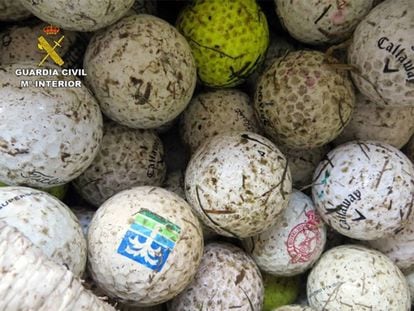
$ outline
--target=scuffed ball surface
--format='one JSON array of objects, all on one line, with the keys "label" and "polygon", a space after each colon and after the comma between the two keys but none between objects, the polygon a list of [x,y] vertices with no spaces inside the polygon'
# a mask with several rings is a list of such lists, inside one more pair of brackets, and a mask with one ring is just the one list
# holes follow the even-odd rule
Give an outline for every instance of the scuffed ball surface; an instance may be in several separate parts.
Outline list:
[{"label": "scuffed ball surface", "polygon": [[379,104],[393,106],[414,106],[414,52],[412,38],[414,27],[414,2],[410,0],[387,0],[375,7],[363,20],[358,26],[355,31],[352,42],[348,50],[348,63],[358,70],[351,73],[356,85],[361,92],[371,100]]},{"label": "scuffed ball surface", "polygon": [[315,45],[322,44],[335,43],[343,41],[351,36],[355,28],[363,17],[368,14],[373,5],[373,0],[328,0],[322,1],[318,0],[302,1],[280,0],[275,0],[277,13],[283,25],[293,37],[302,42]]},{"label": "scuffed ball surface", "polygon": [[166,166],[163,158],[164,156],[163,145],[160,139],[153,131],[145,130],[135,130],[110,122],[105,124],[102,143],[99,152],[90,166],[74,182],[75,187],[85,200],[94,206],[98,207],[111,196],[123,190],[136,186],[161,186],[164,180],[166,172]]},{"label": "scuffed ball surface", "polygon": [[217,91],[203,93],[193,98],[190,104],[181,116],[180,131],[181,138],[186,145],[190,147],[190,150],[194,153],[199,146],[205,141],[214,136],[228,132],[243,131],[256,132],[260,131],[249,97],[243,92],[236,90],[219,90]]},{"label": "scuffed ball surface", "polygon": [[252,259],[238,247],[229,244],[221,243],[211,243],[206,245],[200,266],[193,282],[179,295],[169,303],[169,311],[195,311],[202,310],[204,305],[213,310],[230,310],[234,309],[242,311],[261,311],[263,300],[264,291],[262,278],[259,270]]},{"label": "scuffed ball surface", "polygon": [[194,277],[201,259],[203,250],[203,238],[200,224],[192,212],[189,204],[177,195],[164,189],[155,187],[137,187],[119,193],[108,200],[99,208],[91,222],[88,233],[90,270],[94,280],[110,297],[115,298],[124,303],[140,306],[150,306],[162,303],[174,297],[186,287]]},{"label": "scuffed ball surface", "polygon": [[356,105],[355,110],[349,123],[338,137],[334,140],[334,144],[337,145],[354,140],[374,140],[389,144],[399,149],[406,144],[414,132],[414,107],[406,106],[400,107],[384,106],[380,106],[369,100],[363,95],[359,93],[356,96]]},{"label": "scuffed ball surface", "polygon": [[277,276],[291,276],[301,274],[313,265],[323,252],[326,241],[326,229],[319,216],[311,199],[301,192],[294,190],[291,195],[288,206],[279,217],[272,227],[258,235],[247,239],[243,241],[245,248],[251,255],[262,271]]},{"label": "scuffed ball surface", "polygon": [[187,167],[185,178],[185,188],[186,198],[203,223],[219,234],[227,236],[245,238],[259,233],[270,227],[287,206],[292,187],[290,171],[286,159],[273,143],[260,135],[248,132],[220,134],[204,143],[196,152]]},{"label": "scuffed ball surface", "polygon": [[177,117],[185,108],[191,99],[196,83],[196,66],[189,45],[183,36],[173,27],[163,20],[151,15],[140,14],[127,17],[105,30],[96,34],[92,39],[85,55],[84,66],[88,75],[87,80],[98,100],[104,114],[121,124],[133,128],[154,128],[159,127]]},{"label": "scuffed ball surface", "polygon": [[411,306],[410,295],[407,282],[404,276],[398,268],[384,255],[376,251],[359,246],[344,245],[330,250],[323,255],[311,272],[308,278],[307,291],[310,306],[318,310],[367,310],[390,311],[409,311]]},{"label": "scuffed ball surface", "polygon": [[0,219],[9,225],[15,227],[20,231],[35,245],[41,249],[44,254],[57,264],[64,265],[75,275],[79,277],[83,274],[85,268],[87,256],[86,241],[83,235],[81,227],[76,217],[66,205],[54,197],[42,191],[24,187],[5,187],[0,189]]},{"label": "scuffed ball surface", "polygon": [[41,0],[36,1],[28,0],[20,0],[21,4],[40,19],[49,23],[60,27],[67,30],[91,32],[110,25],[115,22],[128,12],[134,3],[134,0],[119,0],[115,1],[109,0],[103,0],[99,1],[91,0],[72,0],[74,1],[58,0],[51,1]]},{"label": "scuffed ball surface", "polygon": [[350,120],[355,100],[352,84],[346,73],[335,70],[333,65],[327,63],[323,53],[316,51],[297,51],[288,53],[285,57],[275,59],[272,65],[262,75],[258,82],[254,100],[254,105],[258,118],[262,125],[266,134],[270,136],[274,141],[291,148],[302,149],[309,149],[319,147],[331,141],[337,137]]},{"label": "scuffed ball surface", "polygon": [[[102,116],[97,103],[89,91],[83,86],[79,88],[37,88],[33,86],[22,88],[20,85],[22,78],[15,74],[15,69],[30,68],[27,64],[19,63],[0,67],[0,105],[1,109],[0,120],[0,181],[10,185],[23,184],[40,188],[47,188],[67,183],[80,175],[90,165],[97,153],[102,139]],[[63,76],[37,76],[25,77],[29,81],[38,80],[54,80],[73,81],[71,77]]]},{"label": "scuffed ball surface", "polygon": [[266,17],[255,0],[196,0],[182,11],[177,20],[177,28],[187,39],[192,49],[196,61],[199,77],[202,83],[212,87],[231,87],[242,83],[256,68],[263,61],[269,42],[269,32]]},{"label": "scuffed ball surface", "polygon": [[362,240],[372,240],[389,236],[406,224],[413,207],[414,197],[414,166],[405,155],[397,149],[389,145],[373,141],[357,141],[342,145],[331,151],[319,165],[314,174],[314,185],[312,189],[313,200],[323,220],[340,233],[349,237]]}]

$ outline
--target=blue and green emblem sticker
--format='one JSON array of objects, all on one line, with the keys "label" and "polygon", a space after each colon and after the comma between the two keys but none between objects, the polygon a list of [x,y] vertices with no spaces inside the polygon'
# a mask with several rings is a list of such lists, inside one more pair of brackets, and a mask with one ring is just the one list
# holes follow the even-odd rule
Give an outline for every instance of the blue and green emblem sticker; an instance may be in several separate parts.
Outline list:
[{"label": "blue and green emblem sticker", "polygon": [[118,248],[117,253],[135,261],[154,271],[160,272],[163,267],[180,236],[181,228],[162,217],[146,209],[142,209],[136,215],[134,221],[125,234]]}]

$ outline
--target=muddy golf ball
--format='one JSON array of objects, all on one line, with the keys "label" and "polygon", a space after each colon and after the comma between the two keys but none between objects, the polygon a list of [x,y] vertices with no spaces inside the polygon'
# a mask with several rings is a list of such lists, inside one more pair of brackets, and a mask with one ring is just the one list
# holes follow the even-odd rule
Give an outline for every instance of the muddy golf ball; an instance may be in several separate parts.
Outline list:
[{"label": "muddy golf ball", "polygon": [[321,1],[317,0],[305,1],[275,0],[276,6],[276,10],[282,24],[295,39],[305,43],[318,45],[322,44],[335,43],[343,41],[351,36],[355,28],[363,17],[368,14],[373,5],[373,0],[333,0]]},{"label": "muddy golf ball", "polygon": [[[24,74],[25,70],[30,74],[28,63],[19,63],[0,67],[0,79],[1,83],[0,94],[0,181],[12,185],[23,184],[40,188],[48,188],[67,183],[80,175],[90,165],[98,151],[102,137],[102,117],[98,105],[92,95],[81,83],[78,79],[66,76],[28,76],[22,77],[15,74],[20,72]],[[57,83],[78,83],[79,87],[68,88],[62,87],[55,88],[51,87],[37,88],[35,82],[39,81],[52,80]],[[27,87],[21,87],[22,78],[32,81],[34,85]]]},{"label": "muddy golf ball", "polygon": [[110,25],[114,23],[128,12],[134,3],[134,0],[116,0],[118,1],[105,0],[97,2],[92,0],[77,0],[68,2],[64,0],[46,1],[42,1],[22,0],[21,3],[26,9],[30,11],[41,20],[68,30],[88,32],[92,32]]},{"label": "muddy golf ball", "polygon": [[368,245],[373,248],[376,249],[386,255],[403,271],[410,271],[414,266],[414,216],[411,214],[407,224],[401,229],[394,232],[394,234],[388,237],[376,240],[368,241]]},{"label": "muddy golf ball", "polygon": [[330,250],[323,255],[311,272],[308,278],[307,285],[307,293],[309,301],[311,307],[317,310],[361,310],[406,311],[410,310],[411,303],[409,290],[407,282],[404,276],[398,268],[384,255],[376,251],[368,249],[364,247],[353,245],[344,245]]},{"label": "muddy golf ball", "polygon": [[334,141],[335,146],[353,140],[374,140],[386,143],[392,145],[398,149],[404,146],[408,141],[414,132],[414,107],[407,106],[401,107],[383,106],[379,106],[375,103],[370,101],[363,95],[358,93],[356,97],[356,103],[355,110],[349,123],[338,137]]},{"label": "muddy golf ball", "polygon": [[31,240],[31,242],[42,250],[44,254],[57,263],[65,266],[77,276],[81,276],[84,271],[87,257],[86,251],[86,241],[83,235],[81,227],[76,217],[66,205],[54,197],[42,191],[24,187],[5,187],[0,189],[0,218],[9,225],[15,227]]},{"label": "muddy golf ball", "polygon": [[206,245],[200,266],[194,279],[187,288],[169,303],[169,311],[194,310],[199,310],[206,306],[212,310],[230,310],[234,309],[258,311],[262,310],[264,290],[262,278],[259,270],[253,260],[244,252],[239,248],[230,244],[222,243],[211,243]]},{"label": "muddy golf ball", "polygon": [[100,150],[90,166],[73,182],[76,189],[86,201],[95,206],[98,207],[111,196],[123,190],[136,186],[161,186],[164,180],[166,172],[166,167],[163,158],[164,154],[162,142],[159,138],[153,131],[132,129],[116,124],[113,122],[105,123],[103,138]]},{"label": "muddy golf ball", "polygon": [[278,145],[279,148],[288,160],[292,178],[293,185],[299,188],[308,186],[312,184],[313,173],[320,162],[329,150],[328,146],[324,146],[311,149],[295,149],[289,148],[283,145]]},{"label": "muddy golf ball", "polygon": [[125,18],[111,27],[93,37],[85,55],[84,66],[88,76],[86,77],[100,104],[103,113],[117,122],[132,128],[156,128],[172,120],[182,112],[190,101],[196,82],[196,69],[190,47],[182,35],[173,27],[166,22],[154,16],[140,14]]},{"label": "muddy golf ball", "polygon": [[196,0],[182,11],[177,20],[177,28],[187,39],[192,49],[196,62],[199,79],[206,85],[213,87],[231,87],[243,83],[263,60],[269,43],[269,32],[266,17],[255,0],[237,0],[233,1],[227,0]]},{"label": "muddy golf ball", "polygon": [[387,0],[375,7],[361,22],[356,29],[350,46],[348,50],[348,63],[356,68],[351,72],[355,84],[362,93],[377,104],[395,106],[414,106],[414,46],[412,40],[412,34],[414,30],[414,2],[410,0]]},{"label": "muddy golf ball", "polygon": [[390,145],[373,141],[355,141],[340,146],[328,153],[326,157],[319,165],[315,172],[312,191],[314,202],[323,220],[340,233],[346,236],[361,240],[372,240],[392,235],[406,224],[412,209],[414,200],[414,167],[410,160],[400,151]]},{"label": "muddy golf ball", "polygon": [[275,59],[273,63],[262,75],[258,82],[254,101],[254,105],[258,118],[262,125],[266,134],[270,136],[274,141],[291,148],[302,149],[309,149],[319,147],[331,141],[338,136],[349,121],[353,110],[355,98],[352,83],[345,72],[335,70],[332,64],[326,63],[324,54],[317,51],[294,51],[284,57]]},{"label": "muddy golf ball", "polygon": [[269,228],[287,206],[292,186],[289,168],[285,157],[271,141],[257,134],[246,132],[217,135],[206,142],[195,152],[187,168],[185,178],[185,188],[186,198],[204,224],[219,234],[227,236],[243,238],[255,235]]},{"label": "muddy golf ball", "polygon": [[201,259],[203,250],[203,239],[200,225],[187,202],[175,194],[164,189],[146,186],[134,188],[120,192],[108,200],[99,208],[91,222],[88,234],[90,270],[94,280],[110,297],[116,298],[124,303],[140,306],[150,306],[162,303],[174,297],[186,287],[194,277]]},{"label": "muddy golf ball", "polygon": [[29,17],[32,13],[29,11],[20,4],[20,2],[13,0],[0,0],[0,21],[15,21],[22,20]]},{"label": "muddy golf ball", "polygon": [[300,274],[310,268],[321,255],[325,245],[326,239],[326,228],[319,216],[311,199],[301,192],[294,190],[291,195],[288,206],[279,217],[272,227],[258,235],[248,238],[243,241],[246,251],[250,253],[261,270],[272,275],[281,276],[291,276]]},{"label": "muddy golf ball", "polygon": [[259,132],[260,130],[254,114],[250,99],[245,93],[237,90],[218,90],[211,92],[203,93],[193,98],[190,104],[181,116],[180,130],[181,138],[186,145],[190,147],[190,150],[194,153],[199,146],[205,141],[214,136],[222,133],[236,131],[242,131]]}]

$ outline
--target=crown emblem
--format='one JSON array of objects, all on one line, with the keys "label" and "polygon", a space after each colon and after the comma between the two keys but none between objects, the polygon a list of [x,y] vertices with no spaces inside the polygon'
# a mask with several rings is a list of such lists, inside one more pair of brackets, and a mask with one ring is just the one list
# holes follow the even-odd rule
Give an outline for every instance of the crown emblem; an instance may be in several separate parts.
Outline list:
[{"label": "crown emblem", "polygon": [[50,25],[47,26],[43,28],[44,33],[46,33],[48,35],[55,35],[59,33],[60,32],[60,28],[56,26]]}]

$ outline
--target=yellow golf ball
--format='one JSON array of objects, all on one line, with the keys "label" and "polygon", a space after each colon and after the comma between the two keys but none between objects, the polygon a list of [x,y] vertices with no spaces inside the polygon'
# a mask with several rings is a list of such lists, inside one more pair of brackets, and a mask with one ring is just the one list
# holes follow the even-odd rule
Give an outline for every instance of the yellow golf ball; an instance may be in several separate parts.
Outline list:
[{"label": "yellow golf ball", "polygon": [[263,61],[269,42],[269,32],[266,18],[261,9],[255,0],[195,0],[192,4],[186,7],[179,16],[177,22],[177,28],[187,39],[192,49],[197,65],[199,79],[206,85],[213,87],[232,87],[242,83],[255,69]]}]

